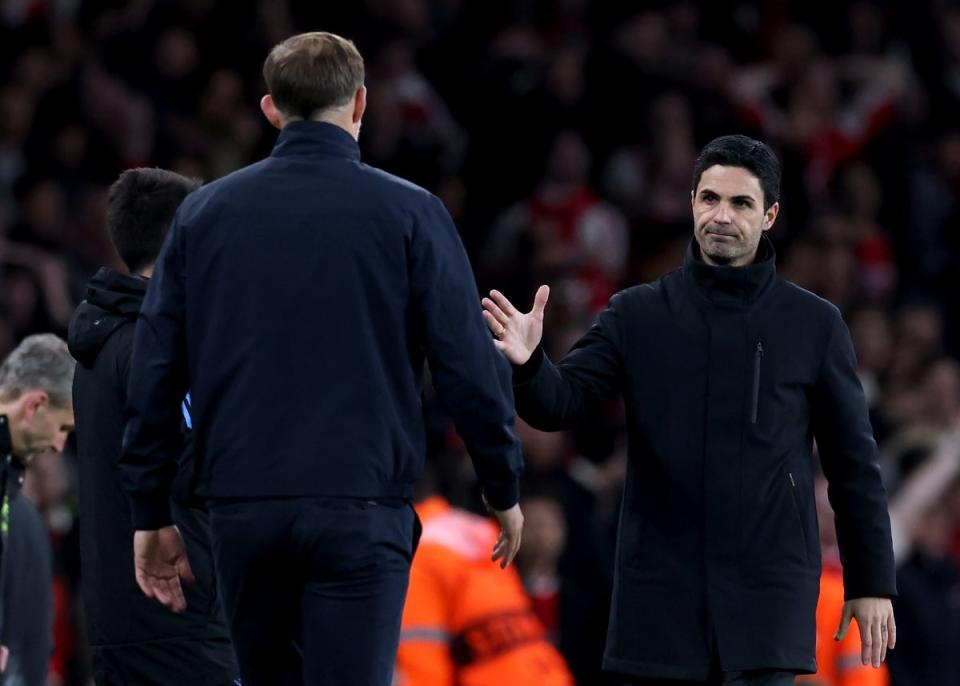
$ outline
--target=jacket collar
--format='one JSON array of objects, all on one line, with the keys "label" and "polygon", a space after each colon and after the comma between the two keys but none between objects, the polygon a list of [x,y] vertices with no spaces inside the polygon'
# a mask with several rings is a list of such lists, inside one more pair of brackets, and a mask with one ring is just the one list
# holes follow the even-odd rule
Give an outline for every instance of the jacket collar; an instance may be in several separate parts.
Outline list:
[{"label": "jacket collar", "polygon": [[0,415],[0,486],[5,484],[6,492],[0,494],[0,499],[11,492],[19,489],[22,484],[25,471],[25,467],[13,453],[12,439],[9,427],[9,418],[5,415]]},{"label": "jacket collar", "polygon": [[12,455],[12,439],[9,428],[9,421],[6,415],[0,415],[0,459],[4,459],[7,455]]},{"label": "jacket collar", "polygon": [[684,260],[683,271],[694,284],[699,292],[715,305],[744,306],[753,303],[773,281],[776,274],[776,255],[773,245],[765,234],[761,238],[755,262],[741,267],[719,266],[710,265],[704,261],[698,243],[692,239]]},{"label": "jacket collar", "polygon": [[360,160],[360,150],[357,141],[346,131],[338,126],[326,122],[308,121],[296,121],[288,124],[282,129],[271,154],[278,157],[315,155],[356,160]]}]

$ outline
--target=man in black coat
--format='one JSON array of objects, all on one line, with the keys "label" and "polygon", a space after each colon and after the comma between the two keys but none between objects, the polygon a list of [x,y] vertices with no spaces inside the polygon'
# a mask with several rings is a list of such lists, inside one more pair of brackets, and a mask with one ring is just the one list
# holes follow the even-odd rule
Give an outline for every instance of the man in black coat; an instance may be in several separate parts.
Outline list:
[{"label": "man in black coat", "polygon": [[819,589],[820,563],[813,485],[813,442],[816,438],[836,518],[847,600],[838,634],[845,634],[853,617],[860,628],[863,661],[878,666],[896,640],[891,598],[896,592],[890,527],[875,445],[847,328],[834,305],[776,276],[774,248],[763,234],[772,227],[779,209],[779,163],[768,146],[740,135],[715,139],[700,153],[694,172],[692,198],[694,237],[682,267],[655,281],[616,293],[591,329],[558,364],[549,360],[540,346],[547,286],[538,289],[532,311],[523,315],[497,290],[483,300],[487,325],[514,367],[517,413],[537,429],[560,430],[573,426],[590,408],[618,393],[623,395],[627,413],[629,460],[620,522],[613,600],[603,669],[635,679],[630,683],[789,684],[795,673],[815,672],[815,611]]},{"label": "man in black coat", "polygon": [[[174,614],[142,595],[133,576],[133,556],[130,542],[134,529],[118,466],[125,424],[125,407],[135,325],[156,259],[177,207],[199,183],[164,169],[125,170],[108,191],[107,223],[111,239],[130,274],[102,267],[88,284],[86,294],[70,322],[68,342],[78,364],[73,385],[79,476],[82,587],[87,633],[93,656],[95,679],[98,685],[230,684],[240,674],[218,602],[206,514],[175,500],[171,505],[174,519],[188,549],[196,582],[187,586],[188,609],[181,615]],[[181,440],[177,426],[171,442]],[[190,464],[184,464],[184,474],[188,476]]]},{"label": "man in black coat", "polygon": [[135,337],[123,466],[134,518],[136,575],[143,590],[178,611],[184,608],[180,579],[190,568],[167,505],[177,452],[170,438],[180,418],[176,406],[189,387],[202,495],[208,500],[220,591],[245,686],[293,684],[387,686],[391,680],[417,527],[410,498],[426,452],[420,390],[425,357],[434,382],[473,458],[486,499],[500,521],[501,535],[492,555],[507,565],[519,547],[522,518],[518,504],[521,451],[512,430],[514,415],[509,366],[485,330],[471,269],[454,225],[439,199],[422,189],[360,162],[357,139],[366,102],[363,59],[351,42],[329,33],[295,35],[273,48],[263,67],[269,93],[260,103],[266,118],[282,131],[271,156],[194,191],[179,208],[147,291]]},{"label": "man in black coat", "polygon": [[74,372],[74,364],[64,341],[51,333],[26,337],[0,366],[0,673],[0,682],[20,686],[41,686],[45,684],[53,646],[53,582],[52,555],[49,532],[42,516],[21,491],[27,466],[35,455],[51,450],[62,451],[68,435],[73,429],[74,417],[70,391]]}]

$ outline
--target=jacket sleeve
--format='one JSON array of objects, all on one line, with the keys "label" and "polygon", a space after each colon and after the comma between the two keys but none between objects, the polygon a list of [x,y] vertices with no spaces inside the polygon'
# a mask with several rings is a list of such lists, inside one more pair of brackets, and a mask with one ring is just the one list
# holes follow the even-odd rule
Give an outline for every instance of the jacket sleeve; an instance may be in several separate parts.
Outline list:
[{"label": "jacket sleeve", "polygon": [[851,337],[839,312],[833,307],[829,338],[812,398],[813,428],[823,469],[828,481],[828,496],[835,514],[838,541],[843,569],[845,598],[896,596],[895,569],[886,494],[878,462],[878,452],[869,420],[866,399],[856,372],[857,368]]},{"label": "jacket sleeve", "polygon": [[136,530],[154,530],[171,524],[170,492],[181,448],[180,405],[188,386],[185,339],[185,268],[181,209],[177,214],[163,246],[140,313],[134,336],[127,393],[127,422],[120,465],[122,479],[129,498],[133,523]]},{"label": "jacket sleeve", "polygon": [[526,364],[514,368],[514,389],[516,396],[518,414],[533,427],[547,431],[570,429],[594,406],[613,397],[622,388],[623,374],[623,360],[618,308],[621,296],[616,294],[591,328],[559,363],[554,364],[539,346]]},{"label": "jacket sleeve", "polygon": [[435,388],[465,443],[488,503],[497,510],[509,509],[519,500],[519,477],[523,465],[519,443],[513,432],[514,413],[509,364],[496,349],[482,319],[479,296],[468,259],[452,220],[438,198],[430,196],[428,204],[415,217],[410,248],[411,257],[410,276],[413,307],[422,327],[426,354]]}]

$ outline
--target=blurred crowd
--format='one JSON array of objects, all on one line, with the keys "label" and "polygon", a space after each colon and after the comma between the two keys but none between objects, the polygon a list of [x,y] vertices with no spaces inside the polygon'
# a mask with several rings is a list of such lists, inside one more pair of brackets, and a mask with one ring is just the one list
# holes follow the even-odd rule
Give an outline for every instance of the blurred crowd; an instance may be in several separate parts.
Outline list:
[{"label": "blurred crowd", "polygon": [[[583,333],[614,291],[675,269],[690,240],[690,176],[697,149],[717,135],[739,132],[770,142],[784,163],[782,210],[772,234],[782,275],[836,303],[851,328],[889,490],[899,570],[898,644],[888,661],[892,686],[960,684],[960,183],[960,6],[946,0],[801,2],[788,0],[602,2],[598,0],[359,0],[349,4],[299,0],[5,0],[0,6],[0,358],[28,333],[49,331],[62,334],[91,274],[102,264],[120,267],[105,230],[106,189],[122,168],[157,165],[209,181],[268,154],[276,137],[258,111],[262,60],[272,45],[298,30],[329,30],[354,39],[366,59],[369,105],[360,139],[364,161],[415,181],[440,196],[457,222],[483,291],[496,286],[515,302],[528,303],[540,282],[554,289],[546,320],[546,348],[558,357]],[[518,423],[527,461],[523,504],[527,527],[518,566],[536,612],[582,685],[600,684],[599,666],[607,620],[614,540],[625,457],[621,408],[612,405],[571,433],[545,434]],[[56,557],[57,646],[49,683],[82,685],[88,677],[79,600],[75,468],[69,451],[35,459],[26,489],[48,521]],[[461,443],[441,408],[427,396],[430,452],[444,495],[455,504],[477,511],[480,501]],[[822,686],[862,683],[823,675]]]}]

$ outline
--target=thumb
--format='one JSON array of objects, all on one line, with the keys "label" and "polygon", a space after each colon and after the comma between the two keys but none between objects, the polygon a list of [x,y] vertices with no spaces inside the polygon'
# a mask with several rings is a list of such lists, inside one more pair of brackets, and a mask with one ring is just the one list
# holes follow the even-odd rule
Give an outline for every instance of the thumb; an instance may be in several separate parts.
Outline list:
[{"label": "thumb", "polygon": [[532,311],[538,315],[542,315],[548,300],[550,292],[549,286],[545,285],[541,285],[536,292]]},{"label": "thumb", "polygon": [[177,567],[178,576],[185,581],[191,583],[195,583],[195,577],[186,554],[184,554],[178,562]]},{"label": "thumb", "polygon": [[848,604],[844,604],[843,608],[842,615],[838,629],[834,637],[834,641],[840,641],[844,639],[848,632],[852,616],[852,612]]}]

